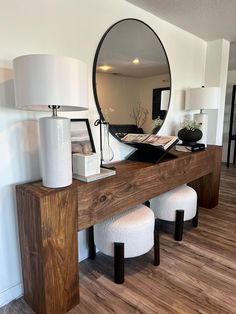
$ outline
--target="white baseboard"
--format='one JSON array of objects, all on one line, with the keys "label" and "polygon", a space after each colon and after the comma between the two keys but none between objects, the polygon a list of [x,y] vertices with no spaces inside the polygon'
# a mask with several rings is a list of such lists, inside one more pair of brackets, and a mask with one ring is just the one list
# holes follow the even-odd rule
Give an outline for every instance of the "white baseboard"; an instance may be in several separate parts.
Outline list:
[{"label": "white baseboard", "polygon": [[15,299],[16,299],[20,298],[23,294],[23,284],[21,283],[19,283],[1,292],[0,293],[0,308],[9,303]]},{"label": "white baseboard", "polygon": [[[21,283],[19,283],[1,292],[0,293],[0,308],[14,300],[20,298],[22,295],[23,297],[23,284]],[[83,253],[84,254],[81,254],[78,262],[80,262],[88,258],[88,250],[84,250]]]},{"label": "white baseboard", "polygon": [[[14,300],[20,298],[23,294],[23,284],[21,283],[19,283],[1,292],[0,293],[0,308]],[[83,250],[79,257],[79,262],[80,262],[88,258],[88,250]],[[98,250],[97,251],[98,253]]]}]

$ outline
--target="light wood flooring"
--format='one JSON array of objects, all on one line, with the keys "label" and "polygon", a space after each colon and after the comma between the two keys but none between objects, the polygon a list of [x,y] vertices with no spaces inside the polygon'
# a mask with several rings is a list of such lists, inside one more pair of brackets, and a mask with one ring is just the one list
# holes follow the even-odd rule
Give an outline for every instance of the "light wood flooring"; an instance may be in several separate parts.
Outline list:
[{"label": "light wood flooring", "polygon": [[[126,273],[125,284],[117,285],[112,282],[113,264],[113,259],[98,253],[95,261],[87,260],[80,263],[80,283],[81,301],[79,305],[69,312],[70,314],[83,313],[163,313],[210,313],[215,314],[236,313],[236,177],[236,166],[231,166],[227,169],[223,164],[222,171],[219,205],[213,209],[200,208],[199,217],[199,227],[195,229],[186,226],[182,242],[175,242],[171,234],[162,233],[160,238],[161,248],[161,264],[158,268],[153,266],[153,252],[137,258],[125,260]],[[0,309],[0,314],[32,314],[32,312],[21,298]]]}]

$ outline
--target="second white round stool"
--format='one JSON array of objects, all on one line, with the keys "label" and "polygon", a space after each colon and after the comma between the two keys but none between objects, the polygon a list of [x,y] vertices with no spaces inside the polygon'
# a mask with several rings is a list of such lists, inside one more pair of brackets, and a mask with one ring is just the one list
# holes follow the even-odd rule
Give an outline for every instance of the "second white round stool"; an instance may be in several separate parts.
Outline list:
[{"label": "second white round stool", "polygon": [[182,185],[177,187],[150,200],[150,207],[154,212],[155,218],[166,221],[175,222],[175,235],[174,237],[176,241],[182,241],[183,227],[184,221],[187,221],[193,219],[193,226],[197,228],[198,220],[197,197],[196,191],[192,188],[186,185]]}]

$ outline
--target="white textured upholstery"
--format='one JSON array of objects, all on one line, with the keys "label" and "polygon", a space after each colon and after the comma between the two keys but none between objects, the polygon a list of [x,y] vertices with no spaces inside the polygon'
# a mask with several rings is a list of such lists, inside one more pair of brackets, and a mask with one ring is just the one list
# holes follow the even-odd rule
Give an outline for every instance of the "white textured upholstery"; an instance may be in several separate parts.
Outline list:
[{"label": "white textured upholstery", "polygon": [[154,215],[152,210],[144,205],[138,205],[112,218],[94,226],[94,235],[96,247],[105,254],[110,256],[114,256],[114,242],[124,242],[124,257],[127,258],[139,256],[144,254],[150,250],[153,246],[154,242],[154,224],[155,220]]},{"label": "white textured upholstery", "polygon": [[153,211],[156,218],[167,221],[176,221],[176,210],[184,210],[184,221],[190,220],[196,215],[197,205],[197,195],[195,190],[190,187],[186,185],[182,185],[178,187],[160,195],[150,200],[150,206]]}]

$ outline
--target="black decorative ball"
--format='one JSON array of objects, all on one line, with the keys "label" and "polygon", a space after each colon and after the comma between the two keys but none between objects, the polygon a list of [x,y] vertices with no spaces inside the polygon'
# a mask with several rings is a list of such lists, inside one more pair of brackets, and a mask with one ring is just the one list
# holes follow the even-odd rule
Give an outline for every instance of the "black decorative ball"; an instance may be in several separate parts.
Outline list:
[{"label": "black decorative ball", "polygon": [[202,131],[199,129],[189,130],[185,128],[182,128],[184,129],[179,130],[178,134],[178,138],[183,141],[183,145],[192,145],[194,144],[202,138]]}]

